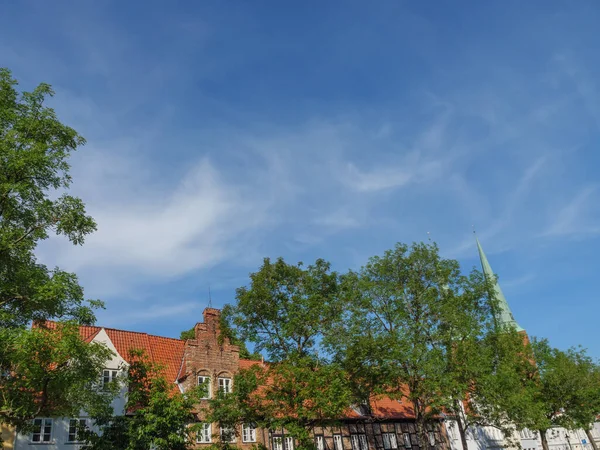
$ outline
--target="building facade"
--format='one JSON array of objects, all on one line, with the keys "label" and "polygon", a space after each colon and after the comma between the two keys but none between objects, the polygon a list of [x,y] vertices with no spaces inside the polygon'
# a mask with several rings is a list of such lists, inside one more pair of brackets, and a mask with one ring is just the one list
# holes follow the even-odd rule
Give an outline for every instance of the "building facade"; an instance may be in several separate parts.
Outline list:
[{"label": "building facade", "polygon": [[[263,362],[240,359],[239,347],[219,337],[220,310],[207,307],[203,313],[203,321],[194,326],[194,339],[182,340],[107,328],[81,326],[80,331],[82,338],[88,342],[100,342],[112,350],[115,356],[106,365],[101,375],[102,383],[124,377],[129,366],[129,351],[135,349],[141,349],[155,362],[166,368],[166,376],[181,393],[200,384],[207,386],[206,397],[198,407],[198,419],[201,431],[192,437],[191,448],[204,448],[220,441],[226,441],[239,448],[248,450],[256,446],[264,446],[270,450],[294,450],[295,442],[284,430],[269,430],[257,428],[251,423],[241,425],[235,430],[218,428],[218,424],[202,422],[202,411],[218,391],[231,392],[235,387],[233,383],[234,375],[240,370]],[[417,440],[414,416],[410,407],[398,401],[380,397],[372,400],[370,413],[366,414],[358,408],[349,410],[347,416],[330,425],[316,428],[314,434],[315,444],[319,450],[420,450]],[[42,417],[34,419],[35,431],[29,434],[17,434],[14,440],[14,448],[19,450],[30,449],[35,445],[50,450],[76,450],[84,445],[77,441],[77,425],[82,424],[93,427],[89,416],[83,410],[78,417],[66,418],[54,418]],[[436,421],[428,425],[429,449],[451,450],[442,421]],[[116,415],[124,415],[127,392],[122,388],[120,394],[112,403]]]}]

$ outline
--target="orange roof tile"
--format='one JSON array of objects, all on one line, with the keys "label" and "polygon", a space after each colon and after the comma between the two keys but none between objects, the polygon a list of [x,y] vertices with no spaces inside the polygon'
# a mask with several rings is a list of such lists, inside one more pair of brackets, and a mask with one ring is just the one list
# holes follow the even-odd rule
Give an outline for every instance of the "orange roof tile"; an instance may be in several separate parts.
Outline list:
[{"label": "orange roof tile", "polygon": [[241,359],[240,357],[239,362],[239,368],[242,369],[247,369],[256,365],[257,365],[261,364],[261,361],[251,360],[245,359]]},{"label": "orange roof tile", "polygon": [[[93,339],[103,328],[112,342],[120,356],[125,360],[129,362],[129,354],[130,350],[138,349],[143,350],[151,361],[164,367],[166,377],[168,381],[175,381],[182,361],[184,350],[185,341],[178,339],[152,335],[146,333],[121,330],[96,326],[79,326],[79,333],[86,342],[91,342]],[[44,326],[50,329],[56,329],[56,323],[51,321],[46,321]]]}]

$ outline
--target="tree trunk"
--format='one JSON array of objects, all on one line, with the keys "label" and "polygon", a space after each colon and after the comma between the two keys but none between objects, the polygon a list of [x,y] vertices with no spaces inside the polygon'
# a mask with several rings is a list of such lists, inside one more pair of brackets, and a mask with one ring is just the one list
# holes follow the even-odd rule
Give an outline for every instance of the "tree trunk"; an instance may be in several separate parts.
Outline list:
[{"label": "tree trunk", "polygon": [[543,450],[549,450],[549,448],[546,435],[546,430],[538,430],[538,431],[540,434],[542,445]]},{"label": "tree trunk", "polygon": [[459,401],[455,401],[455,406],[456,416],[458,428],[463,450],[468,450],[468,445],[466,435],[466,430],[463,422],[462,411],[461,405]]},{"label": "tree trunk", "polygon": [[598,450],[598,446],[597,446],[596,442],[593,437],[590,429],[586,429],[586,434],[594,450]]},{"label": "tree trunk", "polygon": [[420,406],[417,402],[413,402],[413,406],[415,413],[415,419],[416,431],[419,447],[423,450],[429,448],[429,443],[427,438],[426,431],[425,417],[421,410]]}]

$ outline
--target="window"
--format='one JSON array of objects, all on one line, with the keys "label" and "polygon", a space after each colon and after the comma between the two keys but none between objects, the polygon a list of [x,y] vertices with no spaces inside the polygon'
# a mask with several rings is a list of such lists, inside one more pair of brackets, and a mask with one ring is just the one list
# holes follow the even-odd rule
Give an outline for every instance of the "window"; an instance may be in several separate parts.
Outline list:
[{"label": "window", "polygon": [[69,419],[69,425],[67,442],[72,443],[79,442],[81,441],[78,436],[81,431],[87,428],[87,419]]},{"label": "window", "polygon": [[352,434],[351,437],[352,450],[368,450],[368,445],[367,438],[365,434]]},{"label": "window", "polygon": [[221,427],[220,429],[220,433],[221,441],[224,442],[234,443],[236,441],[235,436],[235,432],[234,428],[230,427]]},{"label": "window", "polygon": [[384,433],[382,434],[384,449],[387,450],[396,449],[398,448],[397,443],[396,434],[394,433]]},{"label": "window", "polygon": [[325,450],[325,443],[324,438],[322,435],[318,435],[316,436],[315,437],[315,441],[316,449],[319,450]]},{"label": "window", "polygon": [[209,423],[201,423],[199,427],[199,429],[196,435],[196,442],[199,443],[210,443],[211,441],[211,424]]},{"label": "window", "polygon": [[429,431],[428,434],[430,446],[434,446],[436,442],[435,435],[433,431]]},{"label": "window", "polygon": [[103,390],[107,390],[108,388],[109,383],[110,383],[116,380],[118,372],[117,370],[105,369],[103,371],[102,382],[102,386]]},{"label": "window", "polygon": [[45,419],[34,419],[33,424],[34,428],[31,437],[31,442],[40,442],[47,443],[51,442],[52,432],[52,419],[47,418]]},{"label": "window", "polygon": [[290,436],[286,437],[284,442],[285,446],[284,445],[284,450],[294,450],[294,441],[293,437],[288,437]]},{"label": "window", "polygon": [[404,442],[404,447],[407,448],[411,448],[412,446],[409,433],[408,435],[406,432],[403,436]]},{"label": "window", "polygon": [[231,378],[220,378],[218,379],[219,385],[219,390],[225,394],[227,394],[231,393]]},{"label": "window", "polygon": [[206,390],[202,398],[203,399],[209,399],[211,396],[211,388],[210,377],[208,376],[198,376],[198,384],[199,386],[204,385]]},{"label": "window", "polygon": [[531,430],[525,428],[520,431],[520,437],[523,439],[532,439],[535,437]]},{"label": "window", "polygon": [[334,434],[333,437],[334,446],[334,450],[343,450],[343,444],[342,435],[340,434]]},{"label": "window", "polygon": [[242,428],[242,438],[243,442],[256,442],[256,425],[254,424],[244,424]]},{"label": "window", "polygon": [[277,437],[273,437],[273,450],[283,450],[282,439],[282,437],[280,436],[275,436]]}]

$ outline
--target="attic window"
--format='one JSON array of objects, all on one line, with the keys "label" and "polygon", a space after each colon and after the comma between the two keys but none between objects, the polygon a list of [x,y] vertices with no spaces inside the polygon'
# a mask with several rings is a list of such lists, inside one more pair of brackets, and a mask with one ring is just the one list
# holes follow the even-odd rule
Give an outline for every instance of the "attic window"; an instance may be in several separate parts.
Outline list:
[{"label": "attic window", "polygon": [[103,370],[102,381],[102,389],[104,390],[108,390],[109,384],[114,381],[116,380],[118,372],[117,370],[105,369]]}]

